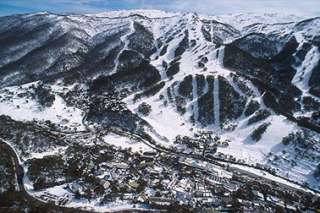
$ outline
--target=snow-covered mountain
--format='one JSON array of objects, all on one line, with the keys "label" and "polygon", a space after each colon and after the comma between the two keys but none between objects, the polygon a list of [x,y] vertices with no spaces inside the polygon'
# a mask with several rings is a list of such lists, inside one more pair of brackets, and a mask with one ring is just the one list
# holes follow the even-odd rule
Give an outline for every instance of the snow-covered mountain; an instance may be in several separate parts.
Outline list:
[{"label": "snow-covered mountain", "polygon": [[[245,14],[214,16],[199,15],[195,13],[173,13],[151,10],[133,11],[121,11],[82,15],[62,15],[47,13],[8,16],[0,18],[0,114],[7,115],[17,121],[32,121],[43,127],[54,128],[56,132],[68,132],[68,137],[90,144],[97,133],[100,138],[105,129],[114,128],[147,139],[164,148],[188,151],[173,143],[178,135],[190,137],[200,130],[208,130],[228,142],[228,146],[222,146],[210,157],[264,168],[288,180],[307,185],[313,190],[320,190],[320,180],[316,173],[320,166],[320,18],[303,19],[299,17],[274,14],[257,15]],[[12,146],[16,148],[22,160],[27,162],[39,155],[43,158],[58,149],[72,151],[58,143],[48,147],[37,143],[26,146],[14,141],[15,137],[3,130],[0,137],[12,141]],[[87,140],[76,138],[87,131],[92,133]],[[8,117],[3,122],[9,125]]]}]

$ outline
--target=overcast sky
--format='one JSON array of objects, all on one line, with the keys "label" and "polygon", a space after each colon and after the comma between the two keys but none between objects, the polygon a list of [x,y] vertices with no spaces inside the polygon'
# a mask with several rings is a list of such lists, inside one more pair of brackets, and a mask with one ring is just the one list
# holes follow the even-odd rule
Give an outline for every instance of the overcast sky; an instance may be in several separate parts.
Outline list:
[{"label": "overcast sky", "polygon": [[277,12],[311,16],[320,16],[320,0],[0,0],[0,16],[18,13],[26,13],[44,11],[59,13],[92,13],[106,11],[110,10],[147,8],[148,9],[161,9],[171,11],[189,11],[207,14],[212,14],[241,13],[251,12],[258,13],[264,13]]}]

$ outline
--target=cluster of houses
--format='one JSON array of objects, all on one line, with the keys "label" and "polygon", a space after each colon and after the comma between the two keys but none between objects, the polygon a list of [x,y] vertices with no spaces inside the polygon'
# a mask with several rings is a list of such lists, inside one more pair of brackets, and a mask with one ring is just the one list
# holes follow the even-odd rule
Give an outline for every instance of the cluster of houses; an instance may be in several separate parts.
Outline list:
[{"label": "cluster of houses", "polygon": [[[281,199],[273,194],[268,196],[260,192],[258,188],[248,189],[248,185],[256,180],[249,176],[230,172],[225,167],[202,161],[179,156],[172,154],[153,151],[138,152],[133,153],[126,149],[116,148],[112,160],[99,163],[98,165],[92,162],[88,164],[87,170],[89,178],[82,178],[67,184],[65,188],[74,196],[67,198],[75,199],[99,200],[99,205],[106,205],[120,201],[132,204],[143,204],[155,208],[168,208],[186,206],[193,209],[204,208],[219,210],[232,210],[240,208],[253,211],[258,209],[265,211],[276,206],[282,208],[289,207],[296,208],[285,203]],[[250,199],[241,196],[250,192]],[[67,203],[65,196],[60,202]],[[276,190],[283,190],[281,187]]]}]

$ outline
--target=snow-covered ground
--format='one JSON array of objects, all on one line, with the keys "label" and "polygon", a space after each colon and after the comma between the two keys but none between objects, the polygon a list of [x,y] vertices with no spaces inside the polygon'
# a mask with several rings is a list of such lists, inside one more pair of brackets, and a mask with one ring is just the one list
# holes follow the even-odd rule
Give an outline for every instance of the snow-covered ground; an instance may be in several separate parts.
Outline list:
[{"label": "snow-covered ground", "polygon": [[295,189],[299,189],[305,191],[306,191],[312,194],[316,194],[313,191],[306,189],[299,185],[291,182],[279,177],[273,175],[268,173],[261,170],[246,166],[240,165],[236,165],[234,164],[229,167],[232,169],[238,169],[242,172],[247,173],[254,174],[261,177],[268,179],[277,183],[279,183]]},{"label": "snow-covered ground", "polygon": [[107,143],[123,149],[125,149],[132,148],[130,149],[134,152],[143,152],[152,150],[150,147],[140,142],[138,142],[123,136],[117,135],[113,133],[109,133],[109,134],[102,137],[103,141]]},{"label": "snow-covered ground", "polygon": [[[301,64],[297,67],[296,66],[297,71],[293,79],[292,80],[292,84],[296,85],[303,93],[303,95],[310,95],[308,92],[310,87],[309,86],[309,81],[313,70],[318,64],[320,59],[320,55],[319,48],[315,46],[313,46],[308,52],[305,57]],[[300,47],[306,41],[301,40]]]},{"label": "snow-covered ground", "polygon": [[1,89],[1,97],[4,99],[0,101],[0,114],[7,115],[11,117],[12,119],[20,121],[30,121],[34,120],[44,121],[48,120],[63,127],[68,127],[79,131],[84,130],[84,126],[82,124],[82,119],[84,115],[83,111],[77,108],[68,106],[65,102],[62,97],[55,93],[55,100],[52,106],[48,107],[43,107],[34,99],[27,97],[19,97],[19,94],[28,91],[28,87],[33,84],[38,84],[37,83],[32,83],[20,86],[21,88],[17,86],[8,87]]},{"label": "snow-covered ground", "polygon": [[[141,115],[143,119],[147,121],[154,129],[158,134],[168,139],[172,142],[175,137],[179,134],[184,135],[189,135],[193,132],[191,131],[192,125],[188,122],[186,122],[184,118],[172,107],[167,107],[163,105],[163,101],[154,95],[153,97],[147,99],[143,99],[143,102],[150,104],[152,110],[148,116],[143,116]],[[132,112],[138,113],[138,107],[141,102],[132,103],[134,102],[129,102],[128,107]],[[169,145],[163,142],[162,145]]]},{"label": "snow-covered ground", "polygon": [[[49,199],[59,200],[61,203],[65,199],[69,201],[65,204],[63,206],[71,208],[76,208],[88,211],[101,212],[116,212],[129,210],[132,211],[136,210],[154,211],[156,210],[151,209],[146,209],[146,207],[140,204],[133,204],[127,201],[118,200],[109,204],[99,204],[103,199],[94,199],[88,200],[83,198],[79,199],[74,198],[74,194],[70,192],[70,189],[68,189],[68,184],[64,184],[56,186],[41,191],[35,192],[34,191],[33,196],[40,197],[43,199]],[[71,184],[73,183],[68,183]]]},{"label": "snow-covered ground", "polygon": [[68,148],[66,147],[56,147],[58,148],[54,148],[54,149],[39,153],[33,152],[35,153],[29,153],[31,154],[27,157],[22,157],[23,161],[25,161],[29,159],[42,159],[47,156],[52,156],[57,155],[63,153],[64,153],[64,151]]},{"label": "snow-covered ground", "polygon": [[104,17],[112,18],[127,17],[131,15],[137,14],[145,16],[149,18],[165,18],[172,17],[182,13],[165,12],[167,11],[157,10],[148,9],[150,10],[143,9],[145,10],[118,10],[106,12],[95,14],[88,14],[89,16]]},{"label": "snow-covered ground", "polygon": [[224,134],[221,136],[231,140],[230,146],[228,148],[219,150],[223,153],[232,155],[238,159],[244,159],[249,163],[253,163],[263,162],[266,155],[270,152],[277,152],[283,148],[281,142],[282,138],[286,136],[295,130],[295,126],[293,124],[286,120],[286,118],[282,116],[273,115],[268,118],[264,121],[271,123],[262,137],[260,141],[256,142],[249,135],[262,123],[256,123],[258,124],[238,128],[233,132]]},{"label": "snow-covered ground", "polygon": [[241,13],[237,14],[228,14],[213,16],[209,16],[223,23],[226,23],[240,30],[250,25],[258,23],[261,24],[275,24],[282,23],[295,22],[303,20],[306,17],[303,17],[291,14],[285,13],[266,13],[262,14],[254,13]]}]

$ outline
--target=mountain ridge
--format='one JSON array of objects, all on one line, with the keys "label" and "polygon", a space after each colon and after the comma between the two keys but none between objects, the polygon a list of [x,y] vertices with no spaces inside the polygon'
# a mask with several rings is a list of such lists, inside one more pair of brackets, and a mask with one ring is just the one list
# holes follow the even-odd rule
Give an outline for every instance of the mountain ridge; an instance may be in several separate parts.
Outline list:
[{"label": "mountain ridge", "polygon": [[[199,154],[195,147],[190,147],[188,140],[202,131],[210,131],[224,142],[203,157],[244,164],[263,169],[285,178],[316,190],[320,189],[319,178],[316,174],[319,167],[320,151],[320,87],[318,79],[320,75],[320,27],[319,17],[294,22],[270,23],[270,19],[279,20],[272,15],[263,17],[253,15],[256,19],[243,15],[219,16],[206,16],[193,13],[171,13],[146,10],[140,11],[124,11],[110,12],[94,15],[57,15],[48,13],[0,17],[0,46],[5,47],[0,50],[0,114],[11,116],[14,120],[34,122],[61,134],[71,134],[66,136],[72,143],[64,146],[68,155],[77,155],[72,151],[89,144],[109,143],[102,139],[110,137],[108,132],[121,133],[121,137],[141,138],[150,146],[162,150],[194,155]],[[3,131],[22,155],[31,156],[43,153],[43,157],[50,156],[37,144],[27,147],[7,131]],[[53,154],[64,145],[52,143]],[[36,170],[32,170],[32,180],[42,187],[36,180]],[[35,167],[37,160],[28,159],[29,166]],[[127,148],[122,139],[111,137]],[[71,176],[63,171],[62,173],[68,181]],[[250,23],[260,19],[268,23]],[[289,16],[291,20],[300,18]],[[77,179],[73,175],[70,181]]]}]

